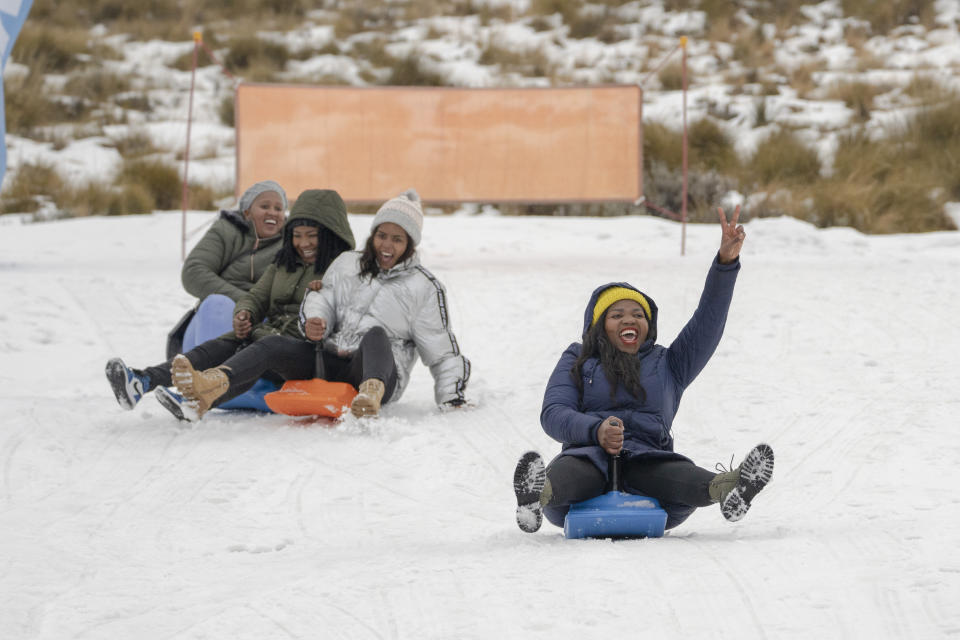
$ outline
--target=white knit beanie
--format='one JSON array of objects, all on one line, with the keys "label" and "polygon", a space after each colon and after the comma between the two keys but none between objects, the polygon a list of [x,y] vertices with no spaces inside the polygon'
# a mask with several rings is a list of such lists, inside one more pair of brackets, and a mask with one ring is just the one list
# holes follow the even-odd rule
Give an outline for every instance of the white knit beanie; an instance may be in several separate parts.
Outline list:
[{"label": "white knit beanie", "polygon": [[420,243],[423,224],[423,213],[419,196],[415,190],[411,188],[398,196],[388,201],[380,207],[374,218],[371,228],[371,233],[381,224],[387,222],[396,224],[405,230],[414,246]]}]

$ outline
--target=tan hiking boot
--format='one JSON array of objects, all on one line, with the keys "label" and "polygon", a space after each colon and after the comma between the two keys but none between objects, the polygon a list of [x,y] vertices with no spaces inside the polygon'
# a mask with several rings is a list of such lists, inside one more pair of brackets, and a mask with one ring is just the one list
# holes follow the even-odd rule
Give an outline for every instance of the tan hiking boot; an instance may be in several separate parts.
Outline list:
[{"label": "tan hiking boot", "polygon": [[385,392],[385,385],[380,379],[371,378],[364,381],[359,385],[358,394],[354,398],[351,404],[351,411],[354,416],[359,417],[371,416],[374,417],[379,415],[382,399]]},{"label": "tan hiking boot", "polygon": [[213,368],[199,372],[195,370],[189,360],[184,355],[177,355],[171,363],[171,377],[178,390],[197,413],[198,418],[202,417],[212,407],[213,403],[229,389],[229,379],[222,368]]},{"label": "tan hiking boot", "polygon": [[772,448],[766,444],[758,444],[748,453],[743,462],[734,469],[728,471],[720,464],[716,465],[720,472],[711,481],[708,486],[708,492],[712,502],[720,502],[722,515],[729,521],[737,521],[744,517],[751,505],[752,500],[771,480],[774,467],[774,456]]},{"label": "tan hiking boot", "polygon": [[[709,496],[712,502],[722,502],[726,497],[736,486],[740,476],[740,466],[736,468],[728,471],[725,470],[715,476],[710,482],[708,486],[708,490]],[[718,464],[718,469],[723,469],[722,465]]]}]

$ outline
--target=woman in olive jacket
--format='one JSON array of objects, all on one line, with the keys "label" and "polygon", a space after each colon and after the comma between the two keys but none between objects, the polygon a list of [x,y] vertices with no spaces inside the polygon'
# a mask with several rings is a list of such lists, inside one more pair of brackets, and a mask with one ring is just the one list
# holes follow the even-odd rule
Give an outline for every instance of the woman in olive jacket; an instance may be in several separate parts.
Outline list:
[{"label": "woman in olive jacket", "polygon": [[[265,337],[279,335],[302,337],[298,324],[299,307],[310,283],[319,281],[327,267],[341,252],[354,248],[355,242],[347,218],[346,207],[338,193],[332,190],[309,190],[301,194],[291,209],[290,220],[285,227],[281,249],[256,284],[240,297],[233,311],[232,324],[233,330],[217,338],[201,343],[182,356],[197,368],[204,369],[221,365]],[[118,402],[124,409],[132,409],[146,393],[155,389],[161,403],[180,417],[180,399],[165,388],[174,383],[171,376],[172,358],[163,363],[143,369],[130,369],[118,357],[107,362],[106,374]],[[247,390],[252,384],[222,398],[218,405]]]},{"label": "woman in olive jacket", "polygon": [[423,214],[419,196],[412,189],[382,205],[374,217],[370,235],[362,252],[344,251],[328,268],[319,287],[313,283],[304,299],[300,314],[303,336],[277,335],[258,341],[218,367],[202,370],[180,355],[172,363],[174,380],[180,392],[193,403],[189,408],[198,416],[246,389],[267,370],[289,380],[313,377],[317,355],[316,346],[323,342],[320,356],[327,381],[345,382],[359,388],[349,410],[357,417],[378,416],[382,403],[399,399],[418,355],[429,368],[433,377],[436,403],[443,409],[469,406],[464,394],[470,372],[470,362],[462,353],[452,330],[444,286],[420,263],[416,248],[421,238]]},{"label": "woman in olive jacket", "polygon": [[258,182],[246,190],[241,197],[236,210],[224,210],[187,256],[181,271],[181,278],[184,289],[198,299],[198,304],[182,318],[168,336],[167,357],[171,357],[200,343],[229,331],[235,304],[252,288],[273,262],[282,244],[284,220],[287,207],[286,194],[279,184],[271,180]]}]

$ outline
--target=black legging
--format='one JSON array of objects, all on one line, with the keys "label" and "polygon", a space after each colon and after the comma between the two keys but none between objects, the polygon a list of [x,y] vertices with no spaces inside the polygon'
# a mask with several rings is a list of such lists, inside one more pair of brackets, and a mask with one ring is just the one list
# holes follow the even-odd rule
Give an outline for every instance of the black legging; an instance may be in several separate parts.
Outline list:
[{"label": "black legging", "polygon": [[[668,509],[678,513],[686,510],[681,507],[700,507],[712,504],[708,491],[708,485],[717,474],[701,468],[686,460],[660,459],[653,457],[641,457],[622,461],[622,487],[629,492],[653,497],[665,506],[676,505],[681,509]],[[570,505],[601,495],[609,488],[603,473],[589,459],[566,455],[555,459],[547,468],[547,476],[550,481],[552,496],[543,513],[552,524],[562,526]],[[687,515],[668,518],[667,528],[671,528],[686,519]]]},{"label": "black legging", "polygon": [[[201,343],[185,354],[195,369],[202,370],[220,365],[244,347],[251,344],[248,340],[243,340],[221,336]],[[171,369],[172,358],[159,365],[148,367],[142,370],[143,374],[149,377],[151,389],[161,386],[167,387],[172,386]]]},{"label": "black legging", "polygon": [[[221,337],[202,343],[185,354],[195,369],[200,370],[221,366],[226,369],[230,384],[228,391],[213,404],[217,406],[249,390],[258,379],[267,375],[286,380],[311,379],[315,374],[316,344],[292,336],[269,336],[250,344],[234,338]],[[324,379],[349,383],[356,387],[365,379],[376,378],[384,382],[385,390],[382,402],[387,403],[394,393],[398,379],[396,366],[388,337],[383,327],[374,327],[364,335],[357,350],[344,358],[323,350]],[[170,364],[166,363],[143,370],[151,379],[151,387],[171,385]]]},{"label": "black legging", "polygon": [[[268,371],[286,380],[307,379],[314,377],[316,365],[315,343],[288,336],[269,336],[258,341],[236,353],[220,365],[226,370],[230,383],[229,390],[213,404],[217,406],[246,391]],[[384,382],[385,390],[382,402],[387,403],[395,390],[398,378],[396,365],[388,338],[383,327],[374,327],[364,335],[356,351],[344,357],[323,350],[324,380],[346,382],[356,387],[364,380],[376,378]]]}]

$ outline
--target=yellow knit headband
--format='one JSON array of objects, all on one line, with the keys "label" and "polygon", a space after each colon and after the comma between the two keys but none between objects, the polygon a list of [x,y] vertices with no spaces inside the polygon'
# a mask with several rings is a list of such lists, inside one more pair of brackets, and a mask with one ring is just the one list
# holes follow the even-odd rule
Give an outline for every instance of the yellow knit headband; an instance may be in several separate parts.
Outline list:
[{"label": "yellow knit headband", "polygon": [[651,311],[649,303],[645,297],[637,291],[623,287],[611,287],[606,289],[599,295],[593,311],[593,319],[591,326],[596,322],[611,305],[620,300],[628,299],[638,302],[644,310],[648,320],[651,320]]}]

